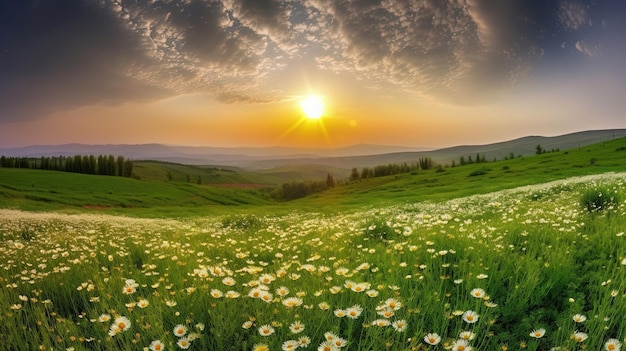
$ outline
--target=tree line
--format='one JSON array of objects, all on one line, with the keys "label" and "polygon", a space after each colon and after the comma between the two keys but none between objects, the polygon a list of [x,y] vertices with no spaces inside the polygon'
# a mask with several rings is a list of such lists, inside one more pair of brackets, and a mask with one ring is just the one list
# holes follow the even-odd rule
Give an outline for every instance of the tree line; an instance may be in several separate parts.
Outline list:
[{"label": "tree line", "polygon": [[73,156],[58,156],[37,158],[25,157],[16,157],[0,156],[0,167],[7,168],[23,168],[60,171],[89,174],[127,177],[131,177],[133,173],[133,161],[124,158],[123,156],[103,155],[96,156],[92,155],[77,155]]}]

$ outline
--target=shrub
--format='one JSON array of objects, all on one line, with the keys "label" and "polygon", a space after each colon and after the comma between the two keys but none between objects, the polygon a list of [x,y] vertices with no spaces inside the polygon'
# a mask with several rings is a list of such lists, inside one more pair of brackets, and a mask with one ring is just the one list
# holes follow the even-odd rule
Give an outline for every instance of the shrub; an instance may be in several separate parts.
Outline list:
[{"label": "shrub", "polygon": [[373,239],[386,240],[390,239],[391,235],[395,234],[394,229],[387,224],[386,221],[379,219],[375,219],[367,222],[363,234],[367,237]]},{"label": "shrub", "polygon": [[581,205],[590,212],[596,212],[615,207],[619,204],[619,200],[617,194],[613,191],[606,187],[597,187],[595,188],[591,188],[584,191],[581,197]]},{"label": "shrub", "polygon": [[489,169],[483,168],[476,170],[470,173],[469,175],[470,177],[484,175],[488,173],[489,171]]},{"label": "shrub", "polygon": [[222,220],[222,227],[227,228],[245,230],[257,229],[261,227],[263,223],[259,218],[253,215],[238,215],[236,216],[228,216]]}]

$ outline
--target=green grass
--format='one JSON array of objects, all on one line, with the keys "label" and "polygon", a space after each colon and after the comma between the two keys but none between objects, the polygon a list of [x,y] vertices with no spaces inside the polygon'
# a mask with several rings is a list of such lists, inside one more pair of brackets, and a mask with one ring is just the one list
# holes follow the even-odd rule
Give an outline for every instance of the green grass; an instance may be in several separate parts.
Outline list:
[{"label": "green grass", "polygon": [[444,168],[445,172],[441,172],[435,169],[360,181],[341,186],[309,198],[296,201],[300,205],[327,204],[331,206],[344,206],[382,204],[422,201],[439,201],[477,194],[482,194],[509,188],[547,182],[570,177],[601,173],[626,171],[626,137],[608,142],[592,145],[582,148],[495,162],[483,163]]},{"label": "green grass", "polygon": [[[29,212],[0,209],[0,337],[4,348],[17,351],[43,349],[106,350],[115,349],[142,350],[159,339],[169,351],[177,349],[181,339],[172,332],[178,324],[186,327],[192,350],[252,350],[264,343],[272,350],[280,350],[285,342],[307,336],[311,343],[301,350],[317,350],[327,337],[346,345],[341,350],[382,350],[441,349],[458,341],[464,331],[473,335],[468,345],[480,350],[513,349],[544,350],[555,348],[600,350],[609,339],[625,340],[626,328],[623,317],[626,312],[626,207],[622,201],[600,211],[589,212],[581,203],[587,192],[606,188],[623,199],[626,192],[624,174],[569,178],[561,181],[443,201],[370,206],[331,212],[323,208],[284,212],[280,207],[233,208],[227,213],[172,219],[147,219],[89,213]],[[111,330],[115,318],[126,317],[130,322],[129,330]],[[429,333],[438,333],[442,341],[435,347],[422,340]],[[570,338],[577,330],[589,336],[581,344]],[[546,328],[546,335],[537,340],[528,334],[539,328]],[[305,329],[296,335],[288,327],[299,320]],[[464,321],[462,314],[475,311],[473,323]],[[275,332],[265,337],[258,332],[269,325]],[[572,319],[579,313],[588,320],[577,323]],[[406,326],[406,330],[392,326],[393,322]],[[342,315],[355,311],[355,319]]]},{"label": "green grass", "polygon": [[[331,212],[339,208],[352,209],[363,205],[370,206],[402,202],[407,203],[418,201],[439,201],[520,186],[540,183],[574,176],[626,170],[626,138],[579,148],[503,161],[468,165],[428,170],[366,180],[338,186],[330,190],[297,201],[272,203],[268,199],[264,190],[221,188],[220,184],[238,183],[253,184],[279,184],[291,175],[297,174],[296,170],[288,167],[270,174],[265,172],[253,173],[208,167],[189,166],[156,162],[137,162],[135,168],[140,180],[35,170],[6,169],[0,168],[0,207],[16,208],[30,210],[49,210],[61,208],[69,210],[80,210],[86,208],[101,211],[151,217],[196,215],[205,211],[224,211],[223,206],[245,206],[270,205],[276,208],[325,208]],[[196,184],[199,176],[203,184]],[[173,180],[168,181],[168,173]]]},{"label": "green grass", "polygon": [[57,209],[76,210],[87,209],[112,212],[119,211],[130,214],[134,211],[149,216],[153,213],[159,216],[167,216],[172,208],[183,209],[193,212],[203,208],[205,211],[215,207],[248,205],[262,205],[267,203],[257,191],[242,189],[229,189],[183,182],[147,181],[118,177],[88,175],[62,172],[21,169],[12,169],[0,168],[0,208],[16,208],[30,210],[48,210]]},{"label": "green grass", "polygon": [[[612,337],[623,342],[626,337],[626,203],[625,162],[626,138],[583,148],[505,161],[425,171],[352,183],[297,201],[278,203],[267,201],[258,190],[232,189],[178,180],[134,179],[55,172],[0,168],[0,328],[2,347],[9,350],[143,350],[159,340],[169,350],[179,349],[178,342],[191,342],[191,350],[255,350],[266,344],[271,350],[281,350],[285,342],[311,340],[302,350],[315,350],[328,339],[343,345],[342,350],[437,350],[452,346],[466,335],[475,350],[519,349],[544,351],[556,347],[571,350],[600,350]],[[168,171],[191,175],[192,167],[148,164],[144,174]],[[128,331],[111,328],[117,317],[129,318]],[[428,333],[437,333],[442,341],[434,347],[423,340]],[[186,340],[173,333],[177,325],[187,327]],[[301,321],[304,331],[295,335],[288,326]],[[542,328],[547,332],[541,339],[531,337],[531,331]],[[588,337],[580,342],[571,337],[578,331]],[[477,315],[470,323],[463,318],[470,310]],[[274,331],[269,336],[260,335],[267,325]],[[586,321],[575,322],[575,315],[585,315]],[[215,170],[197,168],[198,174]]]}]

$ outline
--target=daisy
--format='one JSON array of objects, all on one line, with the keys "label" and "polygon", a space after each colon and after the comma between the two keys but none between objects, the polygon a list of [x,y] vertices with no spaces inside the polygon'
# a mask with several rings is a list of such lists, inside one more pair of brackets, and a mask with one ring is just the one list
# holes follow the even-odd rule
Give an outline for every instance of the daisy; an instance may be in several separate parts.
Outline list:
[{"label": "daisy", "polygon": [[581,342],[585,341],[588,337],[588,334],[581,332],[575,331],[572,336],[571,338],[577,342],[581,343]]},{"label": "daisy", "polygon": [[454,341],[452,344],[452,350],[455,351],[468,351],[472,350],[472,347],[470,346],[468,341],[463,339],[461,339]]},{"label": "daisy", "polygon": [[101,314],[98,318],[98,322],[100,322],[102,323],[110,321],[111,317],[109,314]]},{"label": "daisy", "polygon": [[119,331],[125,331],[129,329],[131,325],[131,322],[127,317],[121,316],[115,319],[113,324],[121,330]]},{"label": "daisy", "polygon": [[145,299],[142,299],[138,301],[137,304],[138,307],[144,309],[142,308],[146,308],[149,304],[149,301]]},{"label": "daisy", "polygon": [[355,305],[346,309],[345,311],[347,316],[348,317],[352,319],[357,319],[361,314],[363,310],[363,309],[359,304]]},{"label": "daisy", "polygon": [[471,295],[476,298],[483,298],[486,294],[484,290],[480,288],[475,288],[470,291],[470,293]]},{"label": "daisy", "polygon": [[472,340],[475,338],[475,334],[473,332],[469,331],[462,331],[459,335],[459,337],[460,339],[469,340],[467,341]]},{"label": "daisy", "polygon": [[290,331],[294,334],[300,333],[300,332],[304,331],[305,327],[305,326],[302,322],[298,321],[292,322],[289,326]]},{"label": "daisy", "polygon": [[151,342],[149,346],[149,350],[154,351],[160,351],[165,350],[165,345],[159,340],[155,340]]},{"label": "daisy", "polygon": [[546,331],[544,328],[540,328],[532,331],[529,335],[532,337],[537,338],[537,339],[542,337],[545,335]]},{"label": "daisy", "polygon": [[317,350],[320,351],[337,351],[340,349],[336,347],[329,341],[324,341],[319,345]]},{"label": "daisy", "polygon": [[366,293],[368,297],[374,297],[378,296],[379,292],[376,290],[367,290]]},{"label": "daisy", "polygon": [[389,308],[393,310],[399,310],[401,307],[402,309],[402,303],[399,301],[393,298],[388,298],[390,299],[385,300],[384,305]]},{"label": "daisy", "polygon": [[359,283],[352,287],[351,290],[355,292],[363,292],[370,288],[371,284],[370,283],[362,282],[363,283]]},{"label": "daisy", "polygon": [[295,281],[296,280],[297,280],[302,276],[296,273],[292,273],[289,277],[290,279]]},{"label": "daisy", "polygon": [[124,295],[125,294],[128,295],[132,294],[136,292],[136,287],[127,285],[125,286],[124,286],[122,291]]},{"label": "daisy", "polygon": [[264,291],[258,288],[254,288],[249,291],[248,296],[254,298],[260,298],[260,297],[262,293]]},{"label": "daisy", "polygon": [[[308,347],[311,342],[311,339],[307,336],[303,336],[298,339],[298,341],[300,346],[298,347],[304,348]],[[617,349],[616,351],[618,351]]]},{"label": "daisy", "polygon": [[324,337],[326,340],[327,341],[332,341],[336,338],[338,338],[338,335],[337,335],[332,332],[328,331],[324,333]]},{"label": "daisy", "polygon": [[423,340],[427,343],[431,345],[436,345],[441,341],[441,337],[436,333],[428,333],[424,338]]},{"label": "daisy", "polygon": [[195,270],[195,272],[198,277],[203,279],[208,277],[209,275],[208,271],[205,269],[197,269],[199,270]]},{"label": "daisy", "polygon": [[250,321],[247,321],[242,324],[242,328],[245,329],[250,329],[253,325],[253,321],[249,320]]},{"label": "daisy", "polygon": [[270,325],[269,325],[265,324],[267,325],[262,325],[262,326],[258,328],[258,331],[261,336],[268,336],[274,333],[275,331],[275,329]]},{"label": "daisy", "polygon": [[230,291],[226,292],[226,297],[230,299],[234,299],[239,297],[240,295],[240,293],[235,291],[229,290]]},{"label": "daisy", "polygon": [[606,351],[620,351],[621,347],[621,344],[619,340],[612,338],[611,337],[604,345],[604,347]]},{"label": "daisy", "polygon": [[187,327],[181,324],[177,324],[173,329],[173,334],[177,337],[182,337],[187,334],[188,329]]},{"label": "daisy", "polygon": [[475,312],[471,310],[467,310],[469,311],[464,312],[462,316],[462,319],[466,322],[471,324],[477,322],[479,318],[479,315]]},{"label": "daisy", "polygon": [[283,297],[289,294],[289,292],[290,292],[288,288],[284,286],[282,286],[275,290],[277,295]]},{"label": "daisy", "polygon": [[270,349],[268,345],[263,343],[259,343],[254,345],[252,350],[255,351],[269,351]]},{"label": "daisy", "polygon": [[224,270],[222,268],[218,267],[209,267],[209,271],[210,271],[212,275],[217,276],[223,276],[224,274]]},{"label": "daisy", "polygon": [[330,306],[327,302],[322,302],[318,304],[318,307],[322,310],[327,310],[331,307]]},{"label": "daisy", "polygon": [[259,298],[264,301],[268,303],[273,301],[273,295],[270,293],[266,291],[262,291],[260,296]]},{"label": "daisy", "polygon": [[484,302],[485,306],[486,306],[490,308],[494,308],[498,306],[498,304],[491,301],[486,301]]},{"label": "daisy", "polygon": [[581,314],[575,314],[573,317],[573,321],[577,323],[581,323],[586,321],[587,320],[586,316],[585,316]]},{"label": "daisy", "polygon": [[288,340],[284,342],[283,343],[281,349],[284,351],[292,351],[298,348],[300,344],[299,343],[298,341],[294,340]]},{"label": "daisy", "polygon": [[235,279],[231,277],[225,277],[222,281],[223,284],[229,286],[234,286],[236,283]]},{"label": "daisy", "polygon": [[340,267],[336,269],[335,272],[336,275],[343,276],[345,275],[350,271],[346,268],[344,267]]},{"label": "daisy", "polygon": [[283,305],[284,305],[289,308],[297,307],[302,305],[303,301],[302,299],[295,297],[289,297],[291,298],[286,298],[286,299],[282,301]]},{"label": "daisy", "polygon": [[346,346],[347,344],[347,340],[343,338],[337,336],[331,341],[333,345],[337,348],[342,348]]},{"label": "daisy", "polygon": [[386,319],[377,319],[373,321],[372,320],[371,325],[372,325],[380,327],[385,327],[390,325],[391,323]]},{"label": "daisy", "polygon": [[191,347],[191,342],[185,337],[183,337],[178,340],[177,345],[182,349],[189,349],[190,345]]},{"label": "daisy", "polygon": [[397,320],[392,323],[392,327],[398,332],[403,332],[406,330],[407,326],[407,322],[404,320]]},{"label": "daisy", "polygon": [[346,312],[345,310],[341,309],[335,309],[334,312],[335,316],[341,318],[345,317],[347,313]]},{"label": "daisy", "polygon": [[385,318],[390,318],[394,316],[395,314],[393,310],[388,308],[382,310],[377,312],[377,314],[382,316]]},{"label": "daisy", "polygon": [[260,276],[258,281],[262,284],[269,284],[275,280],[275,278],[273,275],[269,274],[264,274]]},{"label": "daisy", "polygon": [[122,316],[116,318],[111,326],[110,326],[109,330],[109,334],[110,336],[114,336],[123,331],[125,331],[129,329],[131,324],[130,320],[126,317]]}]

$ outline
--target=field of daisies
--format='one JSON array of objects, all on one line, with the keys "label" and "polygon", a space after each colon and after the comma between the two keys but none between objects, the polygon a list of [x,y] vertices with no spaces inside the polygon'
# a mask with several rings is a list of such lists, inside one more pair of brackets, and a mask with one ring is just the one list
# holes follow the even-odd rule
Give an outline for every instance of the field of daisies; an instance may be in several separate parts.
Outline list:
[{"label": "field of daisies", "polygon": [[607,174],[566,180],[437,203],[417,203],[340,212],[307,212],[295,209],[287,215],[273,215],[269,209],[217,217],[175,219],[144,219],[87,214],[34,213],[0,209],[0,350],[334,350],[620,350],[626,336],[626,174]]}]

